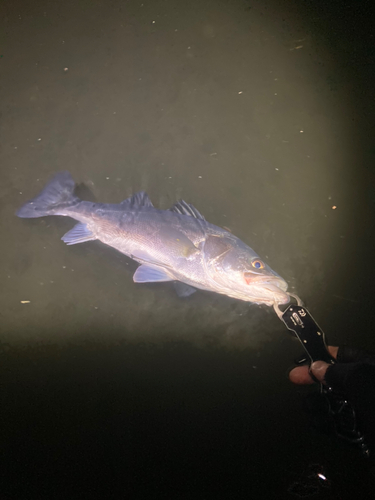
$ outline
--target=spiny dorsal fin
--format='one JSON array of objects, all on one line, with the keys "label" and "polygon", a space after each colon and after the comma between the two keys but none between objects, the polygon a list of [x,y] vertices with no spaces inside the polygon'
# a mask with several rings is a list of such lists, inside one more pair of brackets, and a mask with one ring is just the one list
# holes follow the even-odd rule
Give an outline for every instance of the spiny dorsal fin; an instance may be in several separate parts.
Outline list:
[{"label": "spiny dorsal fin", "polygon": [[128,205],[130,209],[131,208],[144,207],[153,207],[153,205],[149,197],[146,192],[142,191],[140,191],[131,196],[120,203],[122,205]]},{"label": "spiny dorsal fin", "polygon": [[179,200],[181,201],[175,203],[169,210],[183,215],[188,215],[201,220],[206,220],[202,214],[192,205],[187,203],[183,200]]}]

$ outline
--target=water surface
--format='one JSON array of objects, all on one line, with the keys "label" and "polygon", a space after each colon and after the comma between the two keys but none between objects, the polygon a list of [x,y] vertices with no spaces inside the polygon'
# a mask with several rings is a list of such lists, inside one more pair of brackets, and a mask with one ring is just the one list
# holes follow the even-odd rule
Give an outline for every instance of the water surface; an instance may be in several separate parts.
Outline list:
[{"label": "water surface", "polygon": [[[200,291],[185,301],[178,298],[169,284],[135,285],[132,280],[136,264],[98,241],[66,248],[59,238],[75,224],[72,220],[55,217],[31,220],[16,220],[14,211],[36,194],[55,171],[70,170],[85,198],[116,204],[138,190],[146,190],[156,206],[165,209],[181,198],[195,205],[210,222],[230,229],[268,262],[305,301],[333,344],[345,343],[375,350],[371,329],[374,319],[369,278],[372,274],[371,217],[373,213],[371,121],[372,91],[369,84],[374,57],[358,24],[367,17],[348,3],[344,9],[306,3],[304,9],[297,2],[197,1],[60,2],[7,2],[1,63],[2,102],[0,194],[1,260],[1,323],[4,437],[4,456],[7,498],[57,498],[92,496],[106,484],[113,498],[123,498],[131,491],[134,498],[212,498],[211,493],[224,498],[277,498],[312,462],[323,462],[341,493],[367,487],[366,470],[357,454],[312,429],[303,410],[301,391],[290,385],[285,374],[300,350],[271,309]],[[358,477],[343,472],[350,462]]]}]

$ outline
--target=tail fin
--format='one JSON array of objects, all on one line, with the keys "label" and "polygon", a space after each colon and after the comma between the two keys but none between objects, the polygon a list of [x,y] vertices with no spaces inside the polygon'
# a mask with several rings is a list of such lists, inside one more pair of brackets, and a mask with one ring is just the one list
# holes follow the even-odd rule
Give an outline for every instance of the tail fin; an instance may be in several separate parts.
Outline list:
[{"label": "tail fin", "polygon": [[48,183],[38,196],[31,200],[30,200],[17,211],[16,215],[21,218],[35,218],[50,215],[64,215],[64,209],[78,202],[80,200],[72,194],[74,193],[75,183],[69,172],[60,172]]}]

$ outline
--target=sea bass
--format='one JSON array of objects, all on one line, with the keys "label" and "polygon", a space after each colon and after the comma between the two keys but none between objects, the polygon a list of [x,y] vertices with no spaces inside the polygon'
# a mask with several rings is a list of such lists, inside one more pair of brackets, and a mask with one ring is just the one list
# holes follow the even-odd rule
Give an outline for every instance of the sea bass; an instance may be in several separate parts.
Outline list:
[{"label": "sea bass", "polygon": [[288,303],[287,283],[264,262],[252,249],[231,233],[208,222],[197,209],[182,200],[176,203],[168,210],[156,209],[145,192],[139,192],[118,204],[107,204],[82,201],[74,195],[75,183],[69,172],[60,172],[50,181],[38,196],[29,201],[16,212],[17,216],[23,218],[35,218],[53,215],[68,216],[79,222],[61,238],[68,246],[94,240],[98,240],[116,249],[140,264],[133,277],[135,283],[175,281],[179,295],[188,296],[197,289],[212,291],[245,301],[268,305]]}]

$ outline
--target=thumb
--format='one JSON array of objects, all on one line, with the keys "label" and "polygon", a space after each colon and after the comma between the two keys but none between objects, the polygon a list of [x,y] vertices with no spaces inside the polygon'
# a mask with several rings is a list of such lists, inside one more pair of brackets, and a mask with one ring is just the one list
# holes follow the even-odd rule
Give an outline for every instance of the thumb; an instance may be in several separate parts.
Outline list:
[{"label": "thumb", "polygon": [[324,380],[327,369],[330,365],[328,363],[321,361],[317,361],[313,363],[312,363],[310,367],[310,372],[319,382],[323,383],[326,381]]}]

